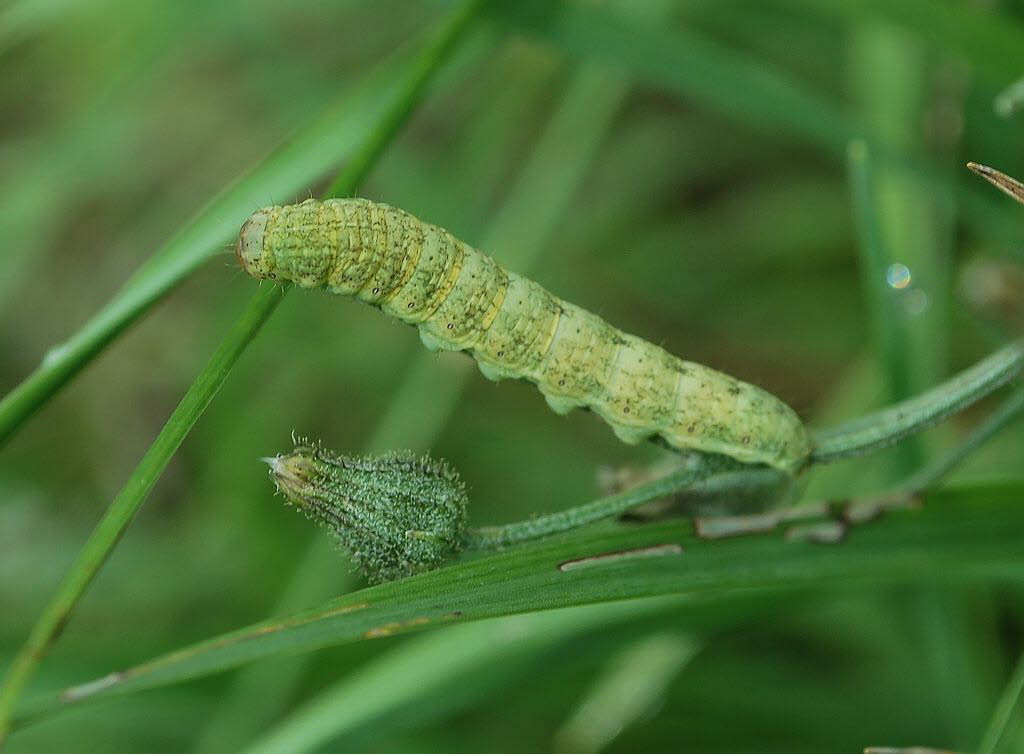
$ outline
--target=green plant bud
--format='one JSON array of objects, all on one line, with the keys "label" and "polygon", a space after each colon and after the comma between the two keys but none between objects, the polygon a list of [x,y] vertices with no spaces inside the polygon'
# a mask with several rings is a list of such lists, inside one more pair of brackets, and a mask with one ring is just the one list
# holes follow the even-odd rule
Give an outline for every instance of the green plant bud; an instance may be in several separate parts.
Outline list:
[{"label": "green plant bud", "polygon": [[351,554],[371,583],[380,583],[439,567],[461,551],[466,525],[467,493],[458,475],[442,461],[405,452],[373,457],[337,456],[316,444],[299,443],[291,453],[264,459],[270,466],[276,486],[289,502],[330,531]]}]

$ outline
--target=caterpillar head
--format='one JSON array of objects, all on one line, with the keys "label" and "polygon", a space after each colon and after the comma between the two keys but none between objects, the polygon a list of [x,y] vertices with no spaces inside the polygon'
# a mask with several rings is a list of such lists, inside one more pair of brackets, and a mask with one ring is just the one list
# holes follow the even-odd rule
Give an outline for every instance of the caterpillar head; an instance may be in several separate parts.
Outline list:
[{"label": "caterpillar head", "polygon": [[241,227],[236,247],[236,255],[239,265],[249,274],[257,278],[267,278],[274,274],[273,255],[264,254],[264,237],[270,214],[269,210],[263,209],[254,213]]},{"label": "caterpillar head", "polygon": [[272,478],[289,503],[330,531],[342,546],[348,549],[371,583],[384,582],[439,567],[461,551],[466,525],[467,497],[464,486],[455,472],[442,462],[405,453],[366,457],[336,456],[318,445],[300,442],[292,452],[264,459],[269,464]]},{"label": "caterpillar head", "polygon": [[335,225],[327,221],[333,217],[332,210],[323,203],[311,199],[296,205],[266,207],[255,212],[241,228],[235,252],[240,265],[248,274],[258,278],[267,278],[294,283],[302,287],[310,288],[324,285],[335,263],[338,253],[338,237]]}]

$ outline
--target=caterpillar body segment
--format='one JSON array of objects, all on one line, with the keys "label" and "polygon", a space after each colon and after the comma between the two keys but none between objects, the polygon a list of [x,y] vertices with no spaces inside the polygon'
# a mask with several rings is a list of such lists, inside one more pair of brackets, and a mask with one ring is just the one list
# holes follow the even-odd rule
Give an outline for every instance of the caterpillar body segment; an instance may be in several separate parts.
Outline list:
[{"label": "caterpillar body segment", "polygon": [[765,391],[704,366],[681,360],[643,339],[619,331],[599,317],[548,292],[535,282],[502,268],[497,262],[440,229],[393,207],[360,199],[333,199],[321,202],[311,199],[297,205],[268,207],[253,214],[241,230],[236,251],[242,267],[253,276],[289,281],[306,288],[322,287],[333,293],[354,296],[417,328],[427,348],[469,351],[489,379],[523,378],[536,384],[554,410],[563,414],[578,406],[591,409],[609,423],[619,438],[631,444],[655,436],[672,449],[721,454],[746,464],[763,464],[794,475],[806,462],[811,442],[795,411]]}]

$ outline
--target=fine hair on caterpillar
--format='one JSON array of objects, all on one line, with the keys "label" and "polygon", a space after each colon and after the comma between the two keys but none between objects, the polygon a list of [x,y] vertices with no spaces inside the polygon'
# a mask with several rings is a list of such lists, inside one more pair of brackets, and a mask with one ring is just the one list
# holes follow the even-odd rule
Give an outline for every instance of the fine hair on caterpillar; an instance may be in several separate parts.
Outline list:
[{"label": "fine hair on caterpillar", "polygon": [[553,410],[561,414],[582,406],[601,416],[626,443],[655,438],[671,449],[723,455],[745,464],[762,464],[793,475],[805,465],[810,452],[810,439],[796,412],[768,392],[697,363],[683,361],[650,342],[618,330],[593,313],[561,299],[534,282],[500,266],[496,261],[440,228],[421,221],[400,209],[362,199],[307,200],[297,205],[267,207],[254,213],[241,229],[236,250],[239,263],[251,275],[358,298],[417,328],[427,348],[466,351],[476,359],[483,374],[490,379],[521,378],[536,384]]}]

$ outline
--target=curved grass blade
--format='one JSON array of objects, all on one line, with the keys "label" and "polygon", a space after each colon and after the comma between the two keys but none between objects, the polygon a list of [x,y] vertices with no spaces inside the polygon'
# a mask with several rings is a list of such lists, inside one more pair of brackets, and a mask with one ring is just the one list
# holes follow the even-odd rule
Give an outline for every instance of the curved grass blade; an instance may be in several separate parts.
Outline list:
[{"label": "curved grass blade", "polygon": [[552,748],[555,754],[597,754],[609,747],[622,732],[652,711],[664,697],[666,690],[699,650],[700,644],[684,634],[665,631],[636,641],[613,657],[570,719],[565,722],[555,734]]},{"label": "curved grass blade", "polygon": [[1010,395],[989,416],[969,433],[967,437],[944,453],[935,458],[907,480],[901,488],[916,492],[928,489],[962,462],[1024,412],[1024,387],[1016,387]]},{"label": "curved grass blade", "polygon": [[878,201],[877,183],[872,156],[865,141],[857,140],[848,146],[848,166],[854,214],[856,221],[863,293],[865,297],[877,356],[888,384],[888,403],[910,395],[906,324],[886,283],[886,271],[891,259],[882,229]]},{"label": "curved grass blade", "polygon": [[882,410],[829,429],[819,431],[816,435],[811,459],[813,463],[826,463],[863,454],[893,444],[902,438],[927,427],[959,411],[1002,386],[1020,374],[1024,366],[1024,339],[1007,345],[939,386]]},{"label": "curved grass blade", "polygon": [[567,4],[556,13],[531,13],[528,5],[508,4],[509,19],[574,55],[599,61],[703,103],[742,121],[755,123],[764,128],[782,128],[839,151],[861,130],[834,105],[825,101],[760,61],[754,61],[695,32],[681,28],[638,21],[627,14],[604,7]]},{"label": "curved grass blade", "polygon": [[221,386],[236,361],[283,297],[284,289],[268,286],[260,291],[251,301],[247,309],[228,332],[206,366],[186,393],[120,492],[111,504],[83,547],[57,591],[35,623],[25,644],[14,658],[0,689],[0,745],[4,740],[9,719],[20,693],[51,646],[56,640],[81,597],[108,557],[160,476],[172,456]]},{"label": "curved grass blade", "polygon": [[994,82],[1003,82],[1019,72],[1019,51],[1024,45],[1024,30],[1011,13],[1001,11],[996,7],[982,7],[953,3],[935,3],[928,0],[902,0],[896,3],[885,0],[861,0],[852,3],[845,0],[774,0],[782,5],[802,9],[816,15],[831,16],[850,22],[887,22],[921,36],[934,44],[936,49],[947,55],[950,50],[958,50],[966,56],[969,62]]},{"label": "curved grass blade", "polygon": [[[370,154],[365,138],[379,138],[389,129],[381,127],[385,120],[404,117],[414,79],[408,72],[421,61],[404,49],[395,59],[383,65],[324,109],[317,117],[262,162],[219,194],[134,273],[107,305],[62,343],[50,349],[39,366],[0,401],[0,446],[53,395],[122,332],[193,271],[229,244],[254,207],[265,206],[271,200],[293,197],[324,173],[325,169],[359,153]],[[357,169],[366,169],[354,159],[344,175],[349,182]]]},{"label": "curved grass blade", "polygon": [[919,177],[937,197],[956,197],[962,202],[965,220],[985,236],[1015,238],[1019,229],[1012,217],[994,207],[992,199],[971,187],[955,183],[932,162],[925,161],[889,145],[843,112],[839,105],[764,62],[691,30],[637,21],[635,17],[598,5],[564,4],[555,12],[538,12],[529,4],[508,4],[503,7],[511,22],[546,40],[574,57],[596,60],[699,103],[764,132],[783,131],[795,134],[840,156],[851,139],[865,137],[880,162]]},{"label": "curved grass blade", "polygon": [[551,539],[352,593],[313,609],[227,633],[36,701],[24,709],[23,721],[84,702],[196,678],[284,652],[306,652],[323,647],[471,620],[591,603],[668,594],[729,596],[756,589],[782,590],[836,585],[845,582],[911,582],[937,580],[1021,582],[1024,578],[1024,540],[1018,535],[1024,525],[1024,483],[933,492],[923,507],[890,512],[878,520],[855,527],[840,546],[824,546],[807,541],[789,541],[778,530],[711,542],[694,537],[690,523],[678,520],[642,526],[609,525]]},{"label": "curved grass blade", "polygon": [[[4,740],[14,706],[22,690],[70,617],[78,601],[114,548],[176,450],[225,380],[230,369],[282,298],[285,289],[268,286],[254,296],[247,310],[228,333],[207,365],[193,383],[88,540],[58,591],[34,626],[26,643],[15,658],[0,689],[0,745]],[[335,184],[334,189],[352,191],[420,100],[431,77],[446,60],[479,8],[481,0],[466,0],[451,16],[409,68],[399,90],[403,96],[384,112],[354,160],[362,172],[346,170],[348,185]]]},{"label": "curved grass blade", "polygon": [[1011,751],[1015,732],[1018,738],[1022,719],[1024,719],[1024,671],[1024,654],[1018,660],[1014,670],[1002,693],[977,751],[978,754],[994,754]]}]

